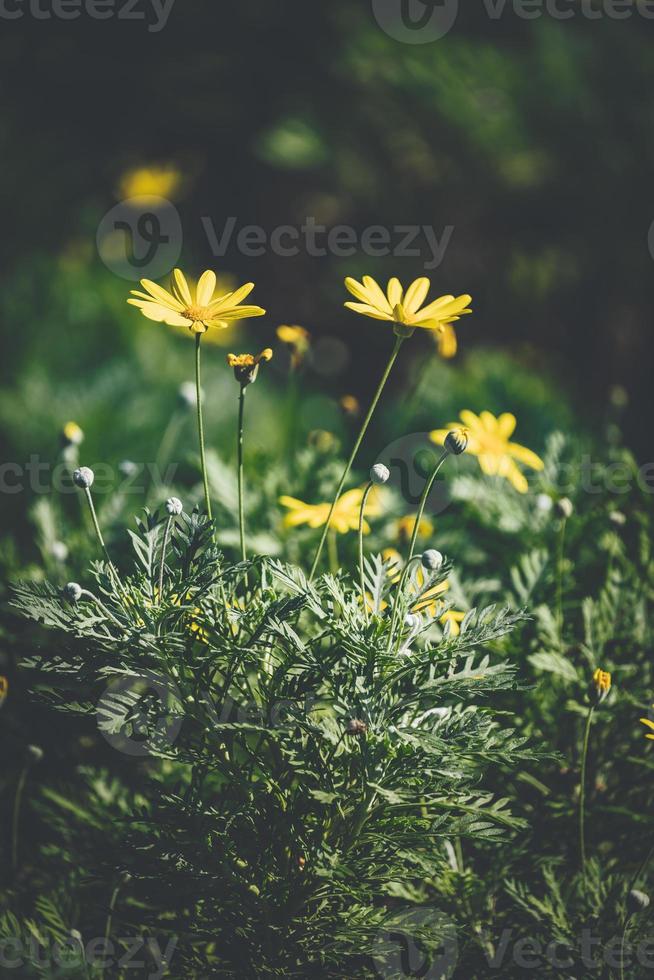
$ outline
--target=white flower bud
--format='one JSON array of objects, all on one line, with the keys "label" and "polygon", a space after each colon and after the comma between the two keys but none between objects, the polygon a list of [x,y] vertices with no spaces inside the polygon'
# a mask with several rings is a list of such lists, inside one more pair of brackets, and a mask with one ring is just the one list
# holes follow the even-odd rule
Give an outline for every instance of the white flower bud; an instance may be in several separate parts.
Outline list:
[{"label": "white flower bud", "polygon": [[93,470],[88,467],[83,466],[75,470],[73,474],[73,481],[79,488],[87,489],[91,487],[95,478]]},{"label": "white flower bud", "polygon": [[60,541],[54,541],[51,546],[51,552],[52,556],[56,561],[65,562],[69,554],[69,550],[66,544]]},{"label": "white flower bud", "polygon": [[569,498],[563,497],[556,503],[556,508],[558,516],[564,519],[569,519],[572,515],[574,509],[572,503]]},{"label": "white flower bud", "polygon": [[130,478],[136,475],[139,469],[138,464],[126,458],[119,463],[118,468],[120,475],[126,478]]},{"label": "white flower bud", "polygon": [[421,625],[421,619],[419,615],[410,613],[405,616],[404,622],[405,628],[411,631],[418,629]]},{"label": "white flower bud", "polygon": [[422,565],[426,570],[435,571],[439,570],[443,563],[443,556],[437,549],[427,549],[422,555],[421,561]]},{"label": "white flower bud", "polygon": [[32,744],[27,746],[27,750],[33,762],[37,763],[40,762],[43,757],[43,750],[37,745]]},{"label": "white flower bud", "polygon": [[176,497],[170,497],[165,504],[165,508],[168,514],[172,516],[177,516],[182,514],[183,510],[183,505],[180,499]]},{"label": "white flower bud", "polygon": [[79,601],[82,595],[83,590],[79,584],[75,582],[68,582],[62,590],[63,596],[72,603],[75,603]]},{"label": "white flower bud", "polygon": [[548,494],[542,493],[537,495],[536,500],[536,505],[538,510],[544,513],[551,511],[553,504],[552,498]]},{"label": "white flower bud", "polygon": [[627,900],[627,908],[630,914],[636,914],[641,911],[644,911],[650,904],[650,897],[645,893],[636,889],[632,889],[629,893]]},{"label": "white flower bud", "polygon": [[371,468],[370,477],[371,482],[376,485],[383,485],[390,479],[390,472],[387,466],[381,463],[377,463]]}]

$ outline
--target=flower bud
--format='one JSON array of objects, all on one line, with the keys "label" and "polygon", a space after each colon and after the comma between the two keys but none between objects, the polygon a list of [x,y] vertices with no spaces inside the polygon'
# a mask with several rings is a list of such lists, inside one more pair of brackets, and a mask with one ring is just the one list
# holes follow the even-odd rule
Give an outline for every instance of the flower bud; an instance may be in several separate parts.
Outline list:
[{"label": "flower bud", "polygon": [[421,562],[424,569],[431,571],[436,571],[440,569],[443,563],[443,556],[437,549],[427,549],[422,555]]},{"label": "flower bud", "polygon": [[572,515],[574,508],[572,503],[568,497],[564,497],[556,502],[556,511],[558,516],[563,519],[569,519]]},{"label": "flower bud", "polygon": [[84,489],[88,489],[92,486],[95,477],[93,470],[88,467],[83,466],[75,470],[73,474],[73,480],[76,486]]},{"label": "flower bud", "polygon": [[31,744],[27,746],[27,751],[32,762],[37,763],[41,761],[44,754],[42,749],[39,745]]},{"label": "flower bud", "polygon": [[371,482],[376,485],[384,485],[390,479],[390,472],[387,466],[381,463],[377,463],[371,468],[370,477]]},{"label": "flower bud", "polygon": [[170,497],[165,504],[165,508],[168,514],[172,516],[178,516],[182,514],[183,510],[183,505],[180,499],[176,497]]},{"label": "flower bud", "polygon": [[627,520],[625,514],[619,511],[615,510],[610,512],[609,517],[612,524],[616,527],[620,527],[625,525]]},{"label": "flower bud", "polygon": [[636,889],[632,889],[629,893],[627,899],[627,909],[629,913],[633,915],[645,910],[650,904],[650,897],[645,893]]},{"label": "flower bud", "polygon": [[552,510],[553,504],[552,498],[549,495],[545,493],[537,494],[536,501],[536,506],[540,512],[547,513]]},{"label": "flower bud", "polygon": [[348,722],[346,732],[350,735],[357,737],[360,737],[366,734],[368,725],[364,721],[357,719],[350,719]]},{"label": "flower bud", "polygon": [[408,613],[405,617],[404,622],[405,628],[411,631],[420,628],[422,621],[419,615],[415,614]]},{"label": "flower bud", "polygon": [[444,447],[451,455],[459,455],[466,451],[468,443],[468,432],[464,429],[457,429],[449,432],[445,438],[444,443]]},{"label": "flower bud", "polygon": [[594,672],[590,690],[591,701],[597,706],[603,702],[609,694],[612,684],[610,673],[598,668]]},{"label": "flower bud", "polygon": [[62,592],[65,599],[74,604],[80,600],[83,591],[80,585],[75,582],[69,582],[63,587]]},{"label": "flower bud", "polygon": [[139,469],[138,464],[126,458],[119,463],[118,468],[120,475],[128,479],[134,477],[137,473]]}]

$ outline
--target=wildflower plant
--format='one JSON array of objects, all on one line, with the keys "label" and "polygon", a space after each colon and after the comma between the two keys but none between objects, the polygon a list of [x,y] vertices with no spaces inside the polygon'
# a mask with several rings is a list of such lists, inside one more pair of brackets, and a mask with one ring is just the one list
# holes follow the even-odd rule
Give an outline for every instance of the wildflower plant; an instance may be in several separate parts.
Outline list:
[{"label": "wildflower plant", "polygon": [[[303,524],[327,534],[358,532],[358,560],[325,574],[272,556],[246,554],[243,455],[238,451],[240,551],[234,556],[219,549],[207,490],[204,512],[171,495],[163,507],[145,510],[130,533],[133,560],[111,556],[93,510],[103,560],[95,560],[76,583],[21,582],[15,589],[13,607],[48,633],[48,653],[28,652],[21,661],[50,707],[95,719],[106,742],[127,759],[147,760],[137,778],[104,792],[107,773],[89,769],[87,800],[57,825],[88,881],[105,890],[103,935],[136,935],[144,927],[177,940],[174,976],[369,976],[375,943],[397,895],[416,903],[432,901],[453,845],[495,846],[523,829],[524,822],[501,793],[489,792],[484,783],[490,772],[534,759],[535,749],[493,705],[518,687],[515,665],[503,654],[508,637],[527,618],[524,609],[490,602],[459,613],[447,599],[453,563],[433,547],[416,553],[427,493],[423,497],[400,573],[393,559],[363,547],[369,519],[383,515],[388,469],[377,463],[366,486],[341,493],[354,453],[332,504],[309,504],[285,495],[287,534]],[[187,319],[198,340],[229,309],[236,318],[243,293],[212,300],[213,279],[205,274],[193,299],[179,272],[171,295],[150,284],[136,305],[153,319]],[[271,353],[229,356],[240,389],[239,450],[243,439],[243,394]],[[421,281],[402,296],[389,284],[396,325],[408,328],[427,292]],[[466,311],[468,297],[427,307],[430,322],[446,322]],[[438,465],[466,448],[465,433],[452,432]],[[76,482],[92,506],[90,471],[81,468]],[[63,801],[50,796],[48,806],[57,810]],[[97,793],[112,803],[98,808]]]}]

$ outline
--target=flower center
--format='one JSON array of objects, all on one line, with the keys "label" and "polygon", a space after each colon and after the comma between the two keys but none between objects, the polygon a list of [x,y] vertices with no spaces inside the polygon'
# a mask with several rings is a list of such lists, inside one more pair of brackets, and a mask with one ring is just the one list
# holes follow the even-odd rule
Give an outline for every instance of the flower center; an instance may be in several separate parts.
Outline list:
[{"label": "flower center", "polygon": [[182,314],[186,318],[194,322],[198,322],[206,319],[208,314],[208,310],[206,307],[192,306],[185,309]]}]

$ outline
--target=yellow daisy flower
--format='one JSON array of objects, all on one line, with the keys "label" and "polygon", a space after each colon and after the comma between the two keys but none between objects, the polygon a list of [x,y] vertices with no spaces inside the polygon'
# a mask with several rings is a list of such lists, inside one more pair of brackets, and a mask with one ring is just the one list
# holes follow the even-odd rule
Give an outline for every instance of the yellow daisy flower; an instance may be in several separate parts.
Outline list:
[{"label": "yellow daisy flower", "polygon": [[[496,475],[506,478],[519,493],[526,493],[528,489],[527,480],[516,464],[515,459],[537,471],[543,470],[544,463],[534,452],[523,446],[509,441],[516,427],[516,417],[509,413],[504,413],[498,417],[487,411],[483,411],[479,416],[468,410],[462,410],[459,416],[466,429],[468,437],[467,452],[478,457],[480,466],[484,473],[492,476]],[[460,426],[460,422],[454,422],[444,429],[431,431],[430,437],[435,443],[442,446],[451,430]]]},{"label": "yellow daisy flower", "polygon": [[[400,541],[407,542],[411,539],[415,526],[417,515],[406,515],[396,521],[394,527],[396,535]],[[434,530],[434,524],[428,519],[423,517],[420,521],[418,528],[418,536],[423,538],[430,537]]]},{"label": "yellow daisy flower", "polygon": [[254,283],[248,283],[233,292],[216,296],[217,277],[211,269],[202,274],[193,295],[186,278],[180,269],[175,269],[172,278],[172,293],[148,279],[141,280],[141,285],[145,291],[132,290],[132,297],[126,302],[137,307],[148,319],[177,327],[185,327],[195,334],[204,334],[209,328],[222,329],[230,322],[265,314],[265,310],[257,306],[243,306],[242,302],[254,288]]},{"label": "yellow daisy flower", "polygon": [[422,307],[431,286],[430,279],[423,277],[415,280],[405,291],[397,278],[390,278],[385,293],[375,280],[365,275],[361,283],[350,277],[345,278],[346,288],[359,302],[345,302],[346,307],[363,315],[412,328],[420,327],[425,329],[441,331],[445,325],[449,325],[472,311],[469,307],[472,297],[466,294],[457,297],[445,295]]},{"label": "yellow daisy flower", "polygon": [[[284,524],[287,528],[306,524],[313,528],[318,528],[324,526],[328,519],[331,505],[327,503],[312,505],[292,497],[284,495],[279,498],[280,505],[288,508],[289,512],[284,519]],[[329,524],[330,528],[342,534],[352,530],[358,530],[360,510],[364,492],[363,488],[354,488],[341,496],[337,502]],[[379,506],[370,495],[366,510],[369,515],[376,516],[379,512]],[[365,534],[370,533],[370,528],[365,518],[362,527]]]},{"label": "yellow daisy flower", "polygon": [[449,621],[450,625],[450,636],[458,636],[460,633],[460,624],[466,616],[465,612],[450,609],[440,618],[440,622],[444,627]]},{"label": "yellow daisy flower", "polygon": [[309,349],[311,341],[311,335],[309,331],[302,326],[294,325],[279,325],[276,331],[278,339],[290,349],[291,357],[291,367],[295,370],[300,366],[306,355]]},{"label": "yellow daisy flower", "polygon": [[121,177],[118,192],[120,199],[159,197],[166,199],[172,199],[180,188],[182,181],[182,176],[179,170],[172,165],[160,166],[154,166],[134,168],[124,173]]},{"label": "yellow daisy flower", "polygon": [[649,728],[650,732],[646,733],[645,737],[650,740],[654,740],[654,721],[647,718],[641,718],[640,722]]}]

